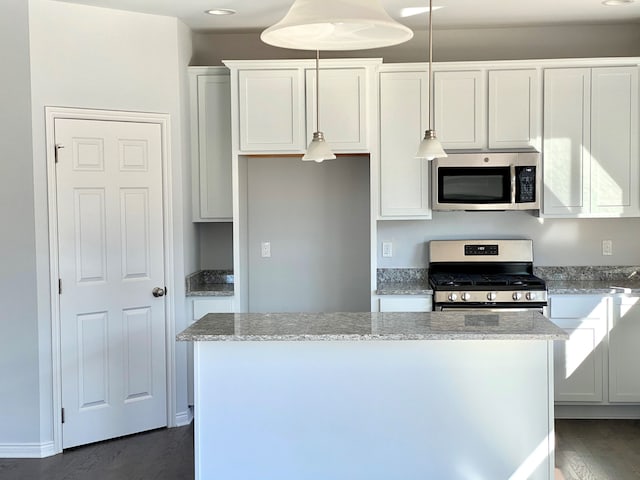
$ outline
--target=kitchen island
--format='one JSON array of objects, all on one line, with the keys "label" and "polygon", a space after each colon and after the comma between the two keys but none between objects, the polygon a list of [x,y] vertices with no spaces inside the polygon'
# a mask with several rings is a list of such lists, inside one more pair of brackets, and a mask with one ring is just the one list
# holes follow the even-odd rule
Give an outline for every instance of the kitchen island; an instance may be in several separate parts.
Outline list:
[{"label": "kitchen island", "polygon": [[567,335],[536,311],[497,313],[462,312],[394,313],[277,314],[208,314],[178,336],[178,340],[195,341],[195,458],[197,479],[385,480],[394,479],[553,479],[553,387],[552,341],[567,339]]}]

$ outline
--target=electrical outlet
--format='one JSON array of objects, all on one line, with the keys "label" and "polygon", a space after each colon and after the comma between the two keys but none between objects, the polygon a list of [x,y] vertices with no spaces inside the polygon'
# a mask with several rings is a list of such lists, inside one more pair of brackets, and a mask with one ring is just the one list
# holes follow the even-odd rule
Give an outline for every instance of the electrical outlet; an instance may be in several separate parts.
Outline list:
[{"label": "electrical outlet", "polygon": [[392,242],[383,242],[382,245],[382,256],[385,257],[392,257],[393,255],[393,246]]},{"label": "electrical outlet", "polygon": [[261,257],[266,258],[272,257],[271,256],[271,249],[270,242],[262,242],[261,245]]},{"label": "electrical outlet", "polygon": [[613,255],[612,246],[612,240],[603,240],[602,243],[602,255],[605,256],[609,256]]}]

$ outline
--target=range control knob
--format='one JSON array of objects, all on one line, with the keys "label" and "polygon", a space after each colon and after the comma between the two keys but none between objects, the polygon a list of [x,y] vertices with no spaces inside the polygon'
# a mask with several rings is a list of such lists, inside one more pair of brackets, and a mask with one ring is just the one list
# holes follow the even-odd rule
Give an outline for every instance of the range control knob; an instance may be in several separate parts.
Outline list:
[{"label": "range control knob", "polygon": [[520,300],[522,297],[522,293],[520,292],[514,292],[512,296],[513,300],[516,301]]},{"label": "range control knob", "polygon": [[527,300],[531,301],[536,300],[537,297],[535,292],[527,292],[526,297]]},{"label": "range control knob", "polygon": [[464,293],[463,292],[461,297],[463,301],[469,301],[471,298],[471,294],[467,292]]},{"label": "range control knob", "polygon": [[457,299],[458,298],[456,293],[450,293],[448,297],[448,300],[452,302],[456,301]]},{"label": "range control knob", "polygon": [[495,300],[497,296],[496,292],[491,292],[487,293],[487,300],[492,301],[494,301]]}]

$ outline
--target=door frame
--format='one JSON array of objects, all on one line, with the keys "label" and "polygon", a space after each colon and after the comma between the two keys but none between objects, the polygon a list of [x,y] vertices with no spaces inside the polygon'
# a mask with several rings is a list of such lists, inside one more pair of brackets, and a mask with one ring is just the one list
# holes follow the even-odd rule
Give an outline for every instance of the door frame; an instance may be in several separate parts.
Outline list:
[{"label": "door frame", "polygon": [[96,120],[158,124],[161,130],[163,214],[163,254],[165,266],[164,281],[169,294],[165,296],[165,325],[166,337],[165,341],[166,357],[167,427],[176,426],[175,340],[174,257],[172,194],[171,148],[170,135],[170,114],[104,110],[45,106],[45,113],[48,219],[49,229],[49,253],[51,326],[52,368],[53,446],[54,453],[62,453],[62,408],[61,327],[58,285],[59,273],[58,226],[57,222],[58,214],[56,193],[55,150],[55,140],[54,123],[56,119]]}]

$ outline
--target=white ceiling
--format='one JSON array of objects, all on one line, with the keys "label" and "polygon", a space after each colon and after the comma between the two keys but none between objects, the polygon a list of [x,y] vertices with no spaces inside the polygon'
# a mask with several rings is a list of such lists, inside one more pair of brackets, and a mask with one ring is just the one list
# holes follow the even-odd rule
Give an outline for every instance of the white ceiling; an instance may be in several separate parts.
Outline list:
[{"label": "white ceiling", "polygon": [[[640,0],[621,6],[604,6],[600,0],[434,0],[434,28],[530,25],[536,25],[635,22],[640,24]],[[169,16],[178,17],[192,29],[198,31],[259,31],[280,20],[294,0],[58,0],[66,2]],[[424,29],[426,25],[426,13],[403,17],[402,12],[404,8],[428,7],[428,0],[382,0],[383,6],[392,17],[413,29]],[[237,14],[229,16],[205,16],[204,11],[212,8],[227,8],[236,10]],[[435,11],[435,6],[443,6],[440,10]]]}]

